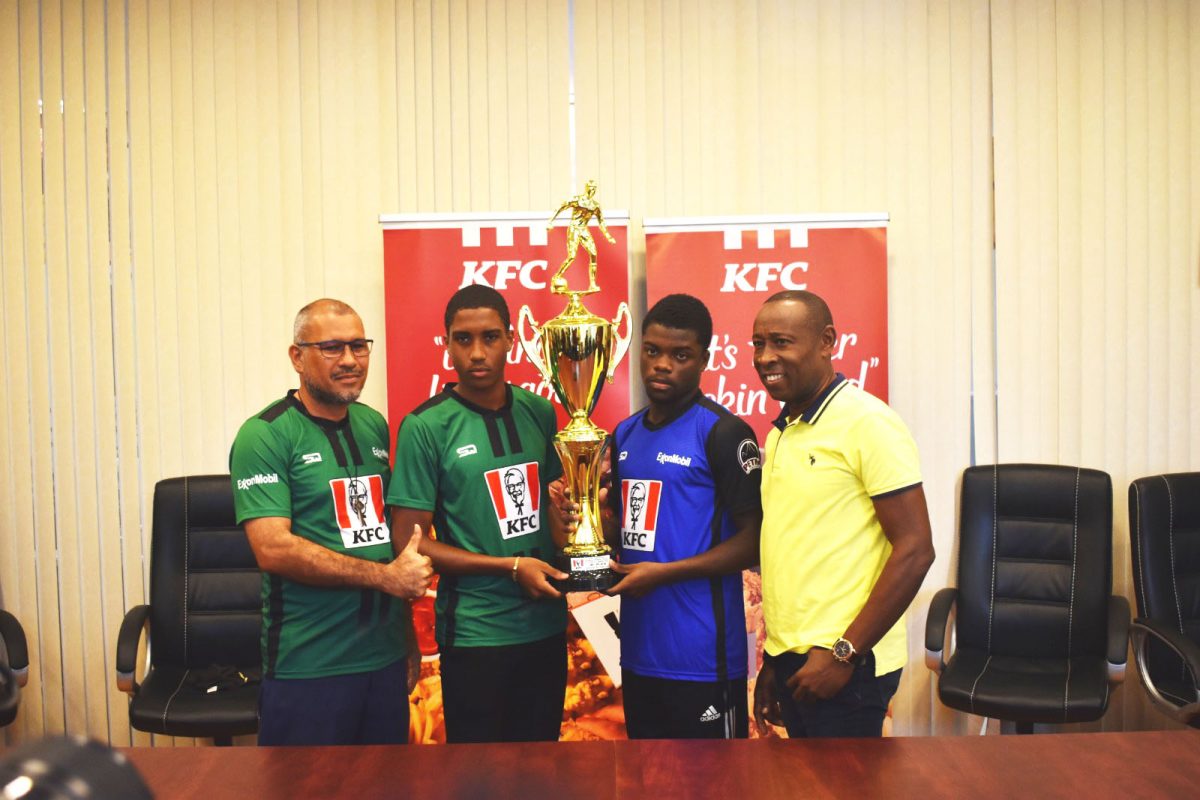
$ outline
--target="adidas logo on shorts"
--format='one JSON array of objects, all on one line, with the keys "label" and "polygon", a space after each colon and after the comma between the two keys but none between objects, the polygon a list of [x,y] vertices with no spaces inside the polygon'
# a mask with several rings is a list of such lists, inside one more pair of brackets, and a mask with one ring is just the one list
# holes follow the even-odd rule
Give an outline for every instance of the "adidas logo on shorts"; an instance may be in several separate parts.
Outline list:
[{"label": "adidas logo on shorts", "polygon": [[700,722],[711,722],[720,719],[721,715],[712,704],[708,708],[700,717]]}]

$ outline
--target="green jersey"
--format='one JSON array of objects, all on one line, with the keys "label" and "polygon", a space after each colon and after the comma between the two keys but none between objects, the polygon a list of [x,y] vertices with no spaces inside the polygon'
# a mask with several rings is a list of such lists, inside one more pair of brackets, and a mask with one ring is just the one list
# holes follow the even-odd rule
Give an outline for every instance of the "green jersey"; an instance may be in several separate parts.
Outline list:
[{"label": "green jersey", "polygon": [[[387,496],[388,505],[432,512],[435,531],[440,541],[472,552],[498,556],[529,556],[551,562],[555,553],[547,516],[546,486],[563,472],[552,442],[557,422],[550,402],[523,389],[509,385],[505,406],[495,411],[478,407],[451,390],[450,386],[406,416],[399,429],[395,452],[396,473]],[[442,576],[438,589],[436,634],[440,647],[509,645],[538,641],[565,630],[566,609],[564,600],[531,600],[509,576]]]},{"label": "green jersey", "polygon": [[[393,559],[390,530],[384,503],[390,478],[387,423],[380,414],[362,403],[350,404],[347,415],[340,423],[310,416],[291,391],[242,425],[229,454],[237,522],[264,517],[288,517],[292,533],[340,554],[382,562]],[[264,571],[262,652],[265,676],[285,679],[322,677],[371,671],[390,665],[407,655],[405,602],[374,590],[309,586]]]}]

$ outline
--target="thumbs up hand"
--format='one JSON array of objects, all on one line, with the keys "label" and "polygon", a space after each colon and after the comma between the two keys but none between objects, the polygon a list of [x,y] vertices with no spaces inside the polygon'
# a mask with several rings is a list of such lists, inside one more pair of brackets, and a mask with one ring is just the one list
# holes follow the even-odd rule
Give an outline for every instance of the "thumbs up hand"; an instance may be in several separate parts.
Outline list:
[{"label": "thumbs up hand", "polygon": [[424,537],[420,525],[414,525],[412,534],[407,544],[396,558],[384,567],[384,580],[381,589],[390,594],[407,599],[415,599],[422,596],[431,583],[433,572],[431,560],[420,553],[419,549]]}]

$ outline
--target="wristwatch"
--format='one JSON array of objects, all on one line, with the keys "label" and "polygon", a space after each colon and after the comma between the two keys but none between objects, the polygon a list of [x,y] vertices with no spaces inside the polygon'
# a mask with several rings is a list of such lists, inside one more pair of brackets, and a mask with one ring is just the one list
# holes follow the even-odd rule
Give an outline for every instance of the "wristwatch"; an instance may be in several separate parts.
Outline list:
[{"label": "wristwatch", "polygon": [[845,664],[852,664],[858,654],[853,644],[848,640],[843,637],[839,637],[834,644],[831,652],[835,660]]}]

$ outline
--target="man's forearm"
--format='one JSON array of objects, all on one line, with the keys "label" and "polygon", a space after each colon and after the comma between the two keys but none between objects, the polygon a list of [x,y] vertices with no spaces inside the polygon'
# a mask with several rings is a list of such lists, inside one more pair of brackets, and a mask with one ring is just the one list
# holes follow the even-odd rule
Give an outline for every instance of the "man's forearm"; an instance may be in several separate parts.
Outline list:
[{"label": "man's forearm", "polygon": [[328,587],[380,588],[383,565],[365,559],[361,559],[335,552],[301,537],[290,534],[286,539],[265,545],[255,551],[260,569],[308,585]]},{"label": "man's forearm", "polygon": [[759,545],[759,532],[757,524],[753,529],[741,529],[733,536],[709,550],[691,557],[672,562],[668,562],[663,565],[667,570],[671,581],[682,581],[696,578],[726,575],[751,567],[758,563]]},{"label": "man's forearm", "polygon": [[864,606],[842,635],[861,653],[868,652],[901,617],[915,597],[933,560],[933,549],[914,545],[895,548],[885,564]]},{"label": "man's forearm", "polygon": [[428,539],[421,544],[421,552],[432,560],[435,571],[440,574],[461,575],[507,575],[512,569],[514,558],[489,555],[471,552],[436,540]]}]

